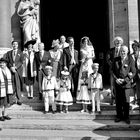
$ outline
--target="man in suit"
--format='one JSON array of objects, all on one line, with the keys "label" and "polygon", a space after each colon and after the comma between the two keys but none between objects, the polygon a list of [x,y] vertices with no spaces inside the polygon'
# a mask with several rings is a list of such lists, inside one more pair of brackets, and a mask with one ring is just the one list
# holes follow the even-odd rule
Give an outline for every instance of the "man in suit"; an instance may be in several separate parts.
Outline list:
[{"label": "man in suit", "polygon": [[8,62],[8,65],[7,65],[10,70],[11,70],[13,83],[14,93],[16,99],[16,103],[19,105],[23,104],[21,102],[21,90],[22,90],[21,88],[23,84],[22,83],[23,79],[22,81],[22,72],[21,74],[22,70],[23,54],[21,50],[19,50],[18,46],[18,42],[16,41],[12,41],[12,45],[13,49],[7,52],[6,55],[5,55]]},{"label": "man in suit", "polygon": [[133,56],[128,55],[128,47],[126,46],[121,46],[120,51],[120,56],[115,58],[112,66],[112,70],[114,79],[114,84],[116,91],[115,99],[116,103],[116,110],[117,116],[115,120],[115,122],[121,122],[119,121],[123,120],[128,124],[130,124],[129,113],[129,96],[131,91],[132,85],[131,85],[133,77],[135,76],[136,72],[135,63],[132,57]]},{"label": "man in suit", "polygon": [[65,67],[67,67],[70,73],[71,80],[72,86],[72,93],[73,97],[76,97],[77,85],[78,81],[79,65],[79,58],[78,51],[74,49],[74,38],[72,37],[68,37],[68,40],[69,46],[63,49],[63,53],[61,59],[62,64],[61,67],[63,68],[60,69],[63,69]]},{"label": "man in suit", "polygon": [[118,37],[115,37],[113,41],[114,47],[112,48],[107,52],[106,59],[109,66],[110,74],[110,80],[111,90],[111,94],[112,98],[111,105],[113,105],[115,100],[115,95],[114,80],[112,74],[112,69],[111,71],[112,67],[112,64],[114,60],[114,58],[118,57],[119,55],[120,57],[120,47],[121,47],[123,43],[123,39],[121,37],[117,36]]},{"label": "man in suit", "polygon": [[42,100],[42,85],[43,75],[44,69],[47,64],[52,62],[51,56],[49,52],[44,50],[44,42],[43,44],[42,42],[38,44],[38,49],[39,51],[35,53],[35,59],[37,70],[37,78],[39,89],[39,99]]}]

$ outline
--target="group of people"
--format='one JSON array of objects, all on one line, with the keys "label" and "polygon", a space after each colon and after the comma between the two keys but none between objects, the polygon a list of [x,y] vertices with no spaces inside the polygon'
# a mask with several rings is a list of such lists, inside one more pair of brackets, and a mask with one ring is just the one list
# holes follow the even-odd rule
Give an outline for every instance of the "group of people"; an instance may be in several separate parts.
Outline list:
[{"label": "group of people", "polygon": [[[12,41],[12,50],[8,51],[0,61],[0,69],[2,72],[3,62],[5,66],[10,72],[4,75],[3,71],[2,73],[4,78],[0,79],[2,84],[2,82],[6,85],[4,88],[5,92],[4,97],[2,94],[3,86],[1,83],[1,92],[0,104],[4,107],[2,112],[4,112],[7,105],[9,106],[15,103],[21,106],[22,102],[21,97],[21,93],[23,90],[23,82],[25,84],[28,99],[33,99],[34,95],[33,89],[35,81],[39,82],[38,83],[39,91],[39,98],[40,100],[44,99],[45,113],[49,112],[49,105],[51,102],[53,113],[57,112],[56,111],[56,104],[60,105],[61,112],[64,104],[65,108],[65,112],[68,113],[68,106],[73,104],[73,97],[77,98],[75,102],[84,104],[81,112],[87,112],[87,105],[91,103],[91,100],[93,100],[93,108],[92,112],[95,112],[95,103],[94,96],[91,96],[91,92],[97,92],[103,88],[102,81],[102,77],[98,72],[99,64],[93,63],[95,57],[94,48],[88,37],[82,37],[80,43],[81,47],[80,52],[80,56],[76,49],[74,49],[74,37],[68,37],[66,43],[66,37],[62,35],[59,39],[52,41],[52,48],[48,51],[45,50],[45,47],[43,42],[38,43],[38,52],[34,51],[33,45],[37,43],[35,39],[29,41],[25,43],[23,52],[18,47],[18,41]],[[98,100],[98,112],[100,112],[100,104]],[[2,113],[1,120],[4,120],[4,113]],[[13,90],[8,90],[10,85]],[[102,84],[96,84],[98,80]],[[13,95],[11,97],[9,100],[9,95]]]},{"label": "group of people", "polygon": [[[36,38],[26,42],[24,46],[24,50],[22,52],[18,47],[18,42],[13,40],[12,45],[13,49],[10,51],[8,51],[0,61],[0,74],[3,76],[0,76],[1,85],[0,86],[1,90],[0,95],[0,104],[2,107],[2,114],[1,120],[10,119],[10,117],[5,114],[5,107],[16,103],[20,106],[22,104],[21,99],[21,92],[23,89],[22,85],[24,81],[26,89],[28,98],[31,99],[34,97],[34,92],[33,90],[35,80],[38,82],[39,92],[39,99],[44,101],[45,110],[44,112],[45,114],[49,112],[49,105],[53,106],[52,107],[52,113],[56,113],[56,105],[60,105],[60,112],[68,113],[68,106],[73,104],[75,98],[77,103],[82,104],[82,108],[81,112],[89,112],[87,107],[90,103],[92,106],[91,114],[96,112],[101,113],[100,104],[100,98],[101,90],[103,90],[103,81],[101,73],[99,73],[99,63],[96,62],[95,51],[93,46],[90,40],[87,36],[82,37],[80,43],[80,52],[74,48],[74,38],[70,37],[66,38],[63,34],[60,38],[52,41],[52,45],[50,50],[46,52],[45,47],[43,42],[38,43],[38,51],[36,52],[33,47],[36,42]],[[130,123],[129,114],[129,96],[133,89],[134,89],[138,104],[140,104],[139,92],[140,72],[140,43],[136,41],[132,44],[133,53],[129,53],[129,48],[123,43],[123,39],[120,37],[115,37],[114,42],[114,47],[109,50],[106,57],[110,68],[112,98],[115,99],[116,107],[116,117],[115,122],[118,122],[122,120],[129,124]],[[95,107],[97,102],[97,111]]]},{"label": "group of people", "polygon": [[113,104],[115,100],[116,106],[116,117],[115,122],[119,122],[123,120],[124,121],[128,124],[130,124],[129,112],[130,106],[130,95],[134,95],[136,97],[137,101],[137,102],[140,106],[139,101],[140,101],[139,96],[140,91],[139,87],[140,77],[140,66],[139,68],[140,62],[140,43],[135,40],[134,41],[131,45],[133,52],[129,51],[131,50],[128,46],[124,45],[124,43],[123,38],[122,38],[118,36],[116,38],[115,36],[113,43],[114,43],[114,47],[109,50],[107,54],[107,61],[110,67],[111,86],[112,98]]}]

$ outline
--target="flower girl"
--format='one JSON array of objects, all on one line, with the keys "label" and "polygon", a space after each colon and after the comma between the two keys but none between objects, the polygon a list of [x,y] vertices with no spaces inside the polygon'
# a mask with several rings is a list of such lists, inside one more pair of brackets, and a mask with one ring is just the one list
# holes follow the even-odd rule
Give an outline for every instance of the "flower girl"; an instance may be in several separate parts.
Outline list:
[{"label": "flower girl", "polygon": [[59,92],[56,98],[56,104],[59,104],[60,106],[60,113],[63,113],[63,105],[65,108],[64,112],[67,113],[68,113],[68,106],[73,104],[73,100],[70,89],[71,89],[71,81],[70,81],[68,69],[67,69],[65,66],[63,71],[61,71],[61,77],[59,81],[58,80]]},{"label": "flower girl", "polygon": [[90,104],[90,97],[88,91],[88,71],[83,71],[82,74],[81,79],[80,77],[79,81],[80,79],[79,84],[77,92],[77,95],[76,102],[82,104],[83,105],[83,109],[81,110],[82,114],[84,112],[88,112],[87,105]]}]

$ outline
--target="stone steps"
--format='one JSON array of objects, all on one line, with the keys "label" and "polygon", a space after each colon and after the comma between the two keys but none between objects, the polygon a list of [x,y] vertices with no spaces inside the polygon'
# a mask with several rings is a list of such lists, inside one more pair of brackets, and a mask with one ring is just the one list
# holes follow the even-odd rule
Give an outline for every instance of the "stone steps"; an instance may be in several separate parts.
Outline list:
[{"label": "stone steps", "polygon": [[[64,113],[60,113],[58,112],[55,114],[50,113],[46,114],[42,114],[44,113],[42,111],[24,110],[20,111],[16,110],[8,110],[7,113],[13,118],[17,118],[22,119],[22,118],[39,119],[47,119],[45,120],[49,119],[58,120],[56,119],[61,120],[61,119],[68,120],[70,119],[75,120],[73,119],[78,120],[91,120],[95,119],[100,120],[113,120],[115,118],[116,112],[115,110],[109,111],[102,111],[102,114],[95,113],[95,114],[86,113],[82,113],[79,111],[69,111],[69,113],[68,114]],[[138,110],[134,110],[136,111],[130,111],[130,119],[133,120],[139,120],[140,116],[140,114]]]},{"label": "stone steps", "polygon": [[102,131],[90,131],[82,130],[84,131],[74,130],[75,131],[66,130],[60,131],[62,130],[35,130],[13,129],[5,129],[0,131],[0,139],[3,140],[139,140],[140,138],[140,132],[138,131]]},{"label": "stone steps", "polygon": [[100,130],[107,131],[111,130],[112,131],[139,131],[140,129],[140,121],[136,120],[132,120],[130,124],[129,125],[122,121],[118,123],[115,123],[114,120],[95,120],[97,119],[91,120],[64,120],[54,120],[48,119],[40,120],[32,119],[28,118],[30,119],[13,119],[9,121],[1,122],[0,123],[0,128],[3,129],[20,129],[37,130],[73,130],[71,131],[77,130],[81,131],[85,130],[90,131],[95,131]]},{"label": "stone steps", "polygon": [[[23,104],[20,106],[16,104],[10,107],[7,111],[8,115],[13,119],[2,122],[0,122],[0,140],[57,140],[133,140],[140,140],[140,116],[138,106],[132,104],[130,111],[130,117],[131,123],[129,125],[122,121],[116,124],[114,121],[116,113],[115,109],[115,105],[110,105],[109,97],[106,97],[101,103],[101,108],[102,112],[101,114],[95,113],[96,114],[85,113],[81,113],[80,110],[82,109],[81,104],[74,103],[73,105],[69,107],[69,113],[61,113],[57,112],[56,114],[49,113],[45,114],[43,113],[44,107],[43,101],[41,101],[36,97],[30,100],[23,96],[22,100]],[[91,105],[89,105],[89,110],[91,109]],[[59,106],[58,109],[59,111]]]}]

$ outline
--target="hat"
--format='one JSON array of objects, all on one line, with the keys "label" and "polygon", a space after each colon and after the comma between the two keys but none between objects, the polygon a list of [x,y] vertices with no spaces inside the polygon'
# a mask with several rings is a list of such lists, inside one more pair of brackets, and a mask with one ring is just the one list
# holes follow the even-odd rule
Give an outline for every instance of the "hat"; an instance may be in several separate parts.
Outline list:
[{"label": "hat", "polygon": [[3,62],[8,63],[7,59],[3,58],[0,58],[0,63]]},{"label": "hat", "polygon": [[33,46],[36,42],[36,40],[34,39],[32,40],[31,40],[25,43],[24,47],[27,48],[28,46],[28,45],[32,44]]},{"label": "hat", "polygon": [[140,43],[138,41],[134,40],[132,44],[132,48],[133,46],[140,47]]},{"label": "hat", "polygon": [[51,69],[52,71],[52,66],[48,65],[44,67],[46,68],[44,69]]},{"label": "hat", "polygon": [[63,71],[61,71],[61,74],[67,76],[69,75],[68,68],[65,66]]},{"label": "hat", "polygon": [[13,44],[15,42],[19,43],[18,42],[17,40],[14,40],[10,43]]},{"label": "hat", "polygon": [[99,64],[97,63],[93,63],[92,66],[92,68],[99,68]]},{"label": "hat", "polygon": [[52,41],[52,46],[51,47],[53,48],[58,45],[59,45],[59,40],[57,39]]}]

